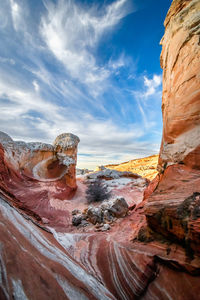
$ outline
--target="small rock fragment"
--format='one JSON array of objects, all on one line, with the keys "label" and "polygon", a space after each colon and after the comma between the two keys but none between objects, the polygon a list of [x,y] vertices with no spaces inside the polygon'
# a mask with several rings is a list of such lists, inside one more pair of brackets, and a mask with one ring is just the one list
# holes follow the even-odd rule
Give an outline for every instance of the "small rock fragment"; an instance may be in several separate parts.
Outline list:
[{"label": "small rock fragment", "polygon": [[77,209],[75,209],[72,211],[72,215],[76,215],[81,213],[81,211]]},{"label": "small rock fragment", "polygon": [[76,226],[80,225],[83,219],[82,220],[82,215],[77,215],[73,216],[72,220],[72,224],[75,226]]},{"label": "small rock fragment", "polygon": [[105,231],[110,230],[110,225],[108,224],[104,224],[102,228],[101,227],[101,231]]}]

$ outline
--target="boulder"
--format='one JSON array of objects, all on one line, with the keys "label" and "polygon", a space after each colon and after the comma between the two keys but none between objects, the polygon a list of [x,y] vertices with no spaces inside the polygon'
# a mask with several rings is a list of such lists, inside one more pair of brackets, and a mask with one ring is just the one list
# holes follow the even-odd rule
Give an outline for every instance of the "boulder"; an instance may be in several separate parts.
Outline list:
[{"label": "boulder", "polygon": [[126,201],[123,197],[117,197],[117,198],[113,200],[111,204],[109,208],[108,207],[108,212],[113,216],[119,218],[123,217],[127,215],[129,208],[128,210],[128,205]]},{"label": "boulder", "polygon": [[88,221],[92,223],[92,224],[101,223],[102,223],[103,219],[103,213],[101,207],[94,207],[90,206],[88,209],[87,213],[87,217]]},{"label": "boulder", "polygon": [[116,218],[120,218],[126,216],[128,212],[128,205],[126,201],[123,197],[118,197],[109,201],[103,201],[99,207],[95,207],[91,206],[88,208],[86,216],[88,221],[94,224],[100,223],[111,222]]},{"label": "boulder", "polygon": [[104,224],[101,229],[101,231],[105,231],[110,230],[110,225],[108,224]]},{"label": "boulder", "polygon": [[73,216],[72,220],[72,224],[75,226],[76,226],[80,225],[83,219],[81,214]]}]

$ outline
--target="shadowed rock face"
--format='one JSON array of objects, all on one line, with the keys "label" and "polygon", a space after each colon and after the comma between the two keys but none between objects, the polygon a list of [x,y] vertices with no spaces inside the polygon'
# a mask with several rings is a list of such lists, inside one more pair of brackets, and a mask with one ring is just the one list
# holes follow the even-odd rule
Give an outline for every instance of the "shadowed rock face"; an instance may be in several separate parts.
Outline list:
[{"label": "shadowed rock face", "polygon": [[174,239],[183,244],[191,255],[195,253],[200,256],[200,203],[199,199],[200,189],[200,0],[183,1],[175,0],[172,4],[165,21],[166,30],[162,42],[161,64],[163,68],[163,97],[162,101],[163,121],[163,137],[160,152],[158,168],[160,173],[149,186],[145,192],[145,197],[147,201],[145,212],[149,227],[155,231],[160,233],[170,239]]}]

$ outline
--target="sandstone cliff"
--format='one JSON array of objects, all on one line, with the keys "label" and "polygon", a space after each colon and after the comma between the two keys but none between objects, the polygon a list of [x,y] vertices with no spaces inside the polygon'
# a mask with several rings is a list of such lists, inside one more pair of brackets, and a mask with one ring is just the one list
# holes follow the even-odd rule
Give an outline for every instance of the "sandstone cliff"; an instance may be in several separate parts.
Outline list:
[{"label": "sandstone cliff", "polygon": [[163,38],[161,42],[163,47],[161,55],[161,64],[163,68],[163,97],[162,101],[163,121],[163,135],[158,167],[160,173],[157,177],[150,185],[144,194],[147,201],[145,212],[149,227],[155,231],[169,238],[174,239],[183,244],[191,254],[195,253],[200,256],[200,1],[195,0],[187,1],[175,0],[172,4],[165,21],[166,30]]},{"label": "sandstone cliff", "polygon": [[200,14],[200,0],[185,1],[175,0],[172,4],[165,21],[165,33],[161,41],[162,46],[161,61],[161,66],[163,69],[163,94],[162,101],[163,123],[163,136],[159,159],[159,169],[163,170],[169,165],[177,163],[182,163],[193,168],[200,169],[200,50],[200,28],[199,24]]},{"label": "sandstone cliff", "polygon": [[138,159],[130,160],[130,161],[119,164],[107,165],[104,167],[111,169],[124,172],[125,171],[136,173],[141,176],[146,178],[150,180],[154,179],[157,174],[158,155],[153,155],[151,156]]}]

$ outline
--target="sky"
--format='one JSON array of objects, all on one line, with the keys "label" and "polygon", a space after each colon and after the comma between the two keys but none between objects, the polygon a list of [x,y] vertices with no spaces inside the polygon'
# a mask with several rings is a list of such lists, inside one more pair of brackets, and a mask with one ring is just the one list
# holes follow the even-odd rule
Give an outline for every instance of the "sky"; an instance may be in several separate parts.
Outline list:
[{"label": "sky", "polygon": [[39,141],[51,144],[60,133],[70,132],[80,137],[78,152],[78,167],[93,169],[98,165],[121,162],[158,153],[162,134],[162,119],[161,110],[162,88],[162,72],[159,59],[161,50],[159,43],[164,33],[163,23],[171,2],[170,0],[61,0],[0,0],[0,131],[6,132],[15,140],[23,140],[27,142]]}]

